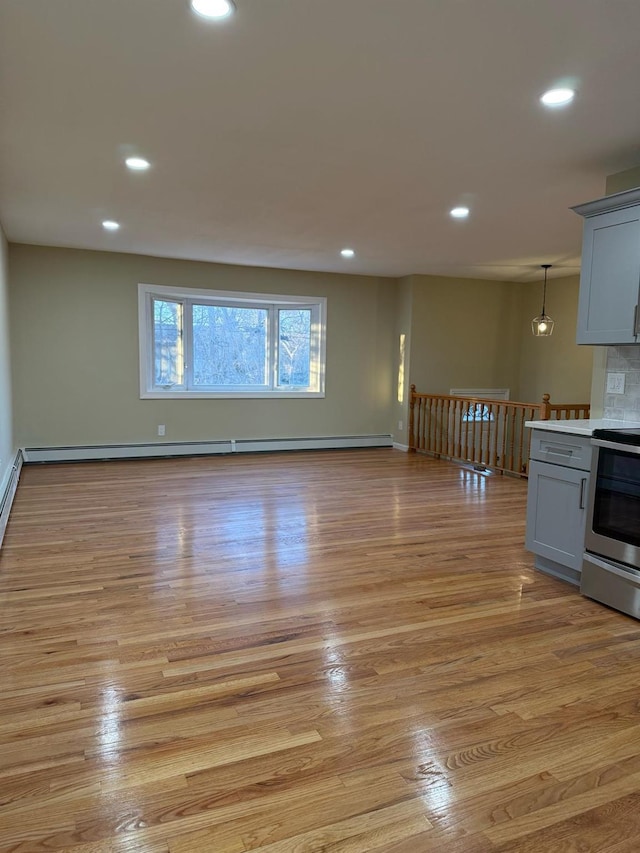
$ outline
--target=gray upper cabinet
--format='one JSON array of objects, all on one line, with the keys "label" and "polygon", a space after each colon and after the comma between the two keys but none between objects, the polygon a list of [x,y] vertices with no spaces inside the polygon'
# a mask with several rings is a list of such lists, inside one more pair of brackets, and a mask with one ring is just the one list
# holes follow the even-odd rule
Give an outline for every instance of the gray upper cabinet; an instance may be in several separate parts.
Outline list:
[{"label": "gray upper cabinet", "polygon": [[584,344],[617,345],[639,343],[640,312],[638,308],[640,285],[640,189],[635,189],[572,208],[585,217],[577,330],[577,343]]}]

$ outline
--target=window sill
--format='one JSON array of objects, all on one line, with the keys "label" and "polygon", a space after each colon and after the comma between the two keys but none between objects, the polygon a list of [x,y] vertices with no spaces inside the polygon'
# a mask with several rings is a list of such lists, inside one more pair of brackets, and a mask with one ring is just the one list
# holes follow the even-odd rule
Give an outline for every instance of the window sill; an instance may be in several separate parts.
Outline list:
[{"label": "window sill", "polygon": [[177,400],[184,399],[320,399],[325,398],[325,392],[292,391],[232,392],[167,391],[149,391],[140,393],[140,399],[173,399]]}]

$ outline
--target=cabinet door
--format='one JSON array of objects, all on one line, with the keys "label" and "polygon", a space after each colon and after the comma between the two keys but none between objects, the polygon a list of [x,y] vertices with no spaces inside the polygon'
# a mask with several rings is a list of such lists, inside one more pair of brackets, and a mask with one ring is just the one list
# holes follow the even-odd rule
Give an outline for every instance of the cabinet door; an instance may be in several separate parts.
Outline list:
[{"label": "cabinet door", "polygon": [[640,285],[640,205],[602,214],[587,218],[584,224],[580,290],[577,331],[577,342],[584,344],[627,344],[636,342],[635,317]]},{"label": "cabinet door", "polygon": [[587,472],[541,462],[531,461],[529,469],[527,515],[526,549],[575,570],[581,570],[584,546],[586,515],[586,503],[589,476]]}]

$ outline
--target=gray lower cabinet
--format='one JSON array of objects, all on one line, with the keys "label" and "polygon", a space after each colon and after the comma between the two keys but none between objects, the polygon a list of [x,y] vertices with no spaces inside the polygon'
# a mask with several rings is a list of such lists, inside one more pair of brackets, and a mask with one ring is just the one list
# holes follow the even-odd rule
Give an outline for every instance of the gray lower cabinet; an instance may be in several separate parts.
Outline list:
[{"label": "gray lower cabinet", "polygon": [[[532,459],[529,464],[526,540],[526,548],[536,555],[533,565],[540,570],[575,584],[579,584],[583,558],[586,521],[586,502],[588,493],[591,452],[590,439],[584,436],[554,434],[536,430],[532,444],[532,454],[537,451],[545,460],[552,458],[551,462]],[[555,463],[556,458],[564,464]]]}]

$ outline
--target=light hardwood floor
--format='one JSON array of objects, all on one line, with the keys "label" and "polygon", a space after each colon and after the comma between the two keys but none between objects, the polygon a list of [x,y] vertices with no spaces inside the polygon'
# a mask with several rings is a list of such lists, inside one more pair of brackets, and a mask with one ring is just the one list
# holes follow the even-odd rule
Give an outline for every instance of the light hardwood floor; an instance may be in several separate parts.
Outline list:
[{"label": "light hardwood floor", "polygon": [[637,853],[640,849],[640,628],[637,622],[580,597],[575,589],[533,571],[531,555],[523,550],[526,482],[476,473],[448,464],[387,449],[28,467],[24,470],[0,559],[1,668],[0,741],[0,850],[27,853],[245,853],[368,853]]}]

